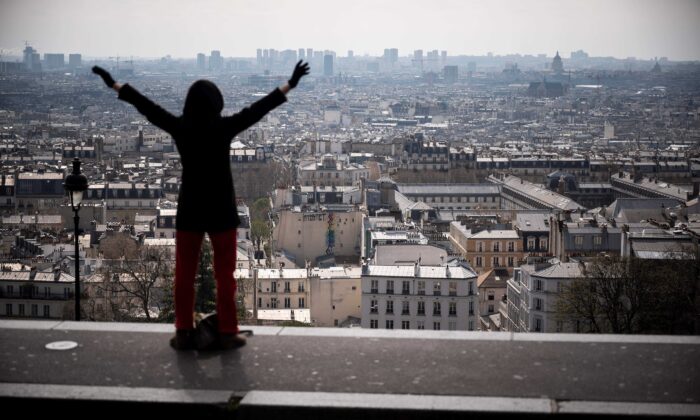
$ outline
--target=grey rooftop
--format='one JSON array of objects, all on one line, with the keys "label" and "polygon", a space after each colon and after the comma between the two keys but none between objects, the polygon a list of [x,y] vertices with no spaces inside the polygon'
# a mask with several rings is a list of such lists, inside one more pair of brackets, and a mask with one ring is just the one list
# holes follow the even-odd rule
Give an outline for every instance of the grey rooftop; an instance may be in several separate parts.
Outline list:
[{"label": "grey rooftop", "polygon": [[[205,353],[172,351],[167,342],[174,330],[171,325],[0,320],[0,401],[11,407],[40,407],[29,403],[34,400],[62,407],[104,407],[126,410],[149,405],[179,413],[192,407],[209,408],[216,415],[235,415],[242,418],[258,418],[283,413],[288,419],[323,414],[347,419],[361,415],[373,418],[427,418],[435,415],[451,419],[475,412],[485,416],[506,413],[540,417],[556,414],[561,417],[595,414],[601,416],[700,416],[700,337],[555,334],[539,334],[272,327],[252,327],[256,334],[238,351]],[[59,341],[75,341],[79,347],[64,351],[48,350],[45,345]]]}]

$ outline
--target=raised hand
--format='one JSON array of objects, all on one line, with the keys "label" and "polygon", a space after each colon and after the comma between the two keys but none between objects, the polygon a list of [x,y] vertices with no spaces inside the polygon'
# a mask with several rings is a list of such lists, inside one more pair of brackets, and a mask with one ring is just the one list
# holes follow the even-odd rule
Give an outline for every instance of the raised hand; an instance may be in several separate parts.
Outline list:
[{"label": "raised hand", "polygon": [[295,88],[302,77],[309,74],[309,67],[308,63],[304,63],[303,60],[299,60],[294,69],[293,73],[291,77],[288,81],[288,83],[291,88]]},{"label": "raised hand", "polygon": [[113,88],[116,82],[112,77],[109,72],[108,72],[104,69],[98,66],[94,66],[92,69],[92,72],[100,76],[109,88]]}]

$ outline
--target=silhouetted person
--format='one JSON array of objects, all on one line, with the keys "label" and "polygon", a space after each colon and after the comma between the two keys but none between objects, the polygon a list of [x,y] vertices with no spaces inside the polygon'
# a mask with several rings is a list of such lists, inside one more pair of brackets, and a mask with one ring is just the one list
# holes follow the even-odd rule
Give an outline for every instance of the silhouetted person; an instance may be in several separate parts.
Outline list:
[{"label": "silhouetted person", "polygon": [[128,84],[118,84],[105,69],[95,66],[92,71],[101,76],[107,86],[118,92],[118,98],[130,103],[153,124],[169,133],[175,141],[183,166],[176,221],[176,262],[175,289],[176,335],[171,340],[171,346],[180,350],[195,348],[193,315],[195,291],[194,284],[204,232],[209,233],[214,253],[214,268],[217,287],[217,303],[219,338],[214,347],[221,349],[235,348],[245,344],[245,338],[238,335],[237,313],[235,299],[236,283],[233,275],[236,263],[236,227],[240,224],[230,166],[230,143],[234,136],[257,122],[273,109],[286,101],[286,95],[309,70],[308,64],[299,61],[287,83],[238,113],[228,116],[221,116],[224,105],[223,96],[215,84],[206,80],[198,80],[192,84],[186,97],[182,116],[177,117],[150,100]]}]

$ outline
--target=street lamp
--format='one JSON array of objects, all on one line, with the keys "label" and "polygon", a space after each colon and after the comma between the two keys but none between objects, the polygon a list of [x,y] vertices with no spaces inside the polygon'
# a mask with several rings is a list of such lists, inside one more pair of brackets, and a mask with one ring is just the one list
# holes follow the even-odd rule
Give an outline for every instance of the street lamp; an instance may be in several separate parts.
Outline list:
[{"label": "street lamp", "polygon": [[70,197],[71,206],[74,213],[74,217],[75,257],[75,320],[80,322],[80,280],[79,257],[79,212],[84,192],[87,190],[88,184],[86,176],[81,173],[80,167],[81,161],[76,157],[73,161],[73,172],[67,176],[65,181],[64,186]]}]

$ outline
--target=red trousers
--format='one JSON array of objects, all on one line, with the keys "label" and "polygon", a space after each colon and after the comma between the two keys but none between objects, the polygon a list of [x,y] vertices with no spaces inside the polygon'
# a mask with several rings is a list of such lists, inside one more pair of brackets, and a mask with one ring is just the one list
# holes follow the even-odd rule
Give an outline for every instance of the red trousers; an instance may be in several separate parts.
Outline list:
[{"label": "red trousers", "polygon": [[[210,233],[209,237],[212,243],[214,272],[216,281],[216,303],[219,331],[223,333],[238,333],[237,313],[235,297],[236,289],[236,282],[234,278],[237,245],[236,230],[232,229],[222,232]],[[176,262],[175,285],[175,325],[177,329],[194,329],[195,281],[195,277],[197,272],[201,245],[205,232],[180,231],[176,232]]]}]

